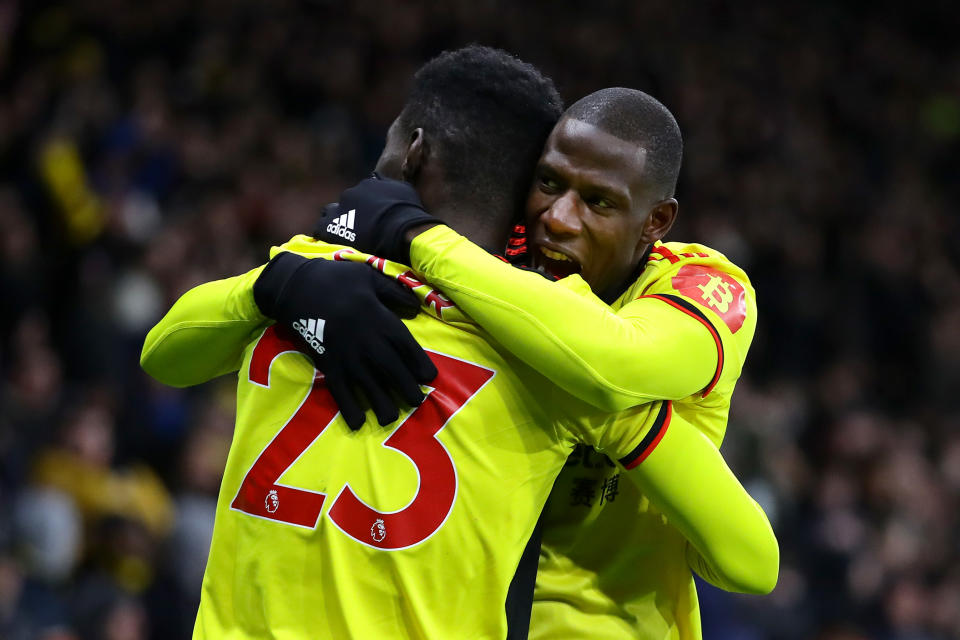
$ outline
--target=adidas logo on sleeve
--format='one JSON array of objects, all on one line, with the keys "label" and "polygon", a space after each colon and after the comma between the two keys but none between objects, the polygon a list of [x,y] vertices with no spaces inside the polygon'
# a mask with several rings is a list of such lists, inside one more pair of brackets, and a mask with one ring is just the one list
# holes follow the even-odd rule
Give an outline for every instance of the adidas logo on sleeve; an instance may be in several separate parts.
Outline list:
[{"label": "adidas logo on sleeve", "polygon": [[326,228],[327,232],[342,238],[350,242],[356,241],[356,235],[354,231],[355,209],[351,209],[349,212],[335,218]]},{"label": "adidas logo on sleeve", "polygon": [[324,319],[317,318],[315,319],[294,321],[292,326],[316,352],[318,355],[322,355],[326,350],[322,343],[325,323]]}]

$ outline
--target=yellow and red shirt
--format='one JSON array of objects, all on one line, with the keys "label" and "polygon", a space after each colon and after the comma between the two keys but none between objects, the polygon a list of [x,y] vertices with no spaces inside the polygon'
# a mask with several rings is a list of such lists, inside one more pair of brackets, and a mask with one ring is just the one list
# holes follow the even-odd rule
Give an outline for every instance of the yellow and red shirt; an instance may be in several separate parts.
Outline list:
[{"label": "yellow and red shirt", "polygon": [[[740,373],[756,327],[756,297],[747,275],[720,253],[699,244],[655,243],[637,280],[610,307],[597,298],[578,274],[553,283],[533,274],[508,268],[446,227],[435,227],[417,237],[411,247],[412,266],[424,279],[436,285],[510,351],[574,395],[595,406],[616,410],[661,397],[673,400],[673,410],[719,447],[725,430],[731,395]],[[544,514],[544,534],[531,627],[531,638],[701,638],[699,614],[691,567],[716,585],[735,590],[763,590],[746,578],[755,562],[757,575],[769,575],[775,554],[736,558],[728,565],[744,572],[733,577],[689,543],[677,526],[632,483],[620,481],[620,471],[607,457],[587,447],[579,447],[558,478]],[[699,471],[681,457],[677,459],[677,484]]]},{"label": "yellow and red shirt", "polygon": [[[618,460],[630,482],[606,476],[599,502],[596,487],[580,486],[578,495],[612,520],[607,548],[631,539],[620,535],[658,521],[692,564],[717,583],[743,590],[767,590],[776,574],[777,546],[765,517],[725,466],[714,444],[671,409],[677,403],[634,408],[613,417],[569,397],[487,338],[450,300],[416,278],[407,268],[299,236],[283,247],[310,257],[361,260],[410,286],[419,294],[427,312],[409,326],[432,349],[442,372],[421,413],[402,417],[392,432],[369,426],[354,434],[344,427],[309,364],[255,308],[251,288],[260,271],[201,285],[186,293],[147,336],[140,362],[161,382],[185,387],[239,369],[237,429],[221,491],[216,528],[196,632],[199,637],[294,637],[308,629],[315,637],[500,637],[523,617],[520,603],[510,609],[508,580],[517,578],[521,548],[551,481],[575,443],[593,443]],[[604,608],[614,594],[584,588],[581,601],[554,616],[538,614],[549,601],[539,588],[532,633],[556,637],[605,623],[637,628],[630,619]],[[592,526],[574,504],[571,511],[548,509],[554,538],[567,539],[571,526]],[[608,506],[623,504],[634,483],[657,509],[639,510],[635,522]],[[595,583],[603,562],[594,568],[571,565],[564,593],[578,593],[578,570]],[[471,384],[449,386],[451,366],[476,386],[485,371],[498,371],[471,397]],[[668,610],[674,612],[677,598],[671,582],[651,580]],[[690,572],[670,566],[666,576],[685,586]],[[601,454],[589,454],[584,466],[612,469]],[[434,432],[443,415],[466,397],[462,410]],[[624,567],[621,573],[656,573],[656,564]],[[637,609],[655,630],[667,617]],[[541,561],[543,585],[549,590],[551,569]],[[456,471],[457,490],[450,501],[450,467]]]},{"label": "yellow and red shirt", "polygon": [[[223,478],[194,638],[303,638],[305,631],[315,638],[503,638],[527,629],[528,619],[507,616],[510,582],[519,580],[518,594],[531,591],[534,574],[518,575],[521,557],[555,479],[576,442],[589,443],[630,464],[648,432],[662,428],[669,414],[669,404],[656,402],[612,416],[573,398],[494,343],[445,297],[417,280],[406,267],[298,236],[282,248],[308,256],[363,261],[404,282],[420,295],[426,309],[407,325],[429,352],[440,372],[423,404],[385,429],[372,420],[356,433],[344,424],[321,377],[281,331],[252,310],[250,289],[258,271],[203,287],[184,307],[176,308],[149,334],[141,361],[157,377],[187,384],[196,373],[170,373],[171,369],[190,368],[192,362],[158,357],[172,341],[206,342],[207,373],[239,368],[237,424]],[[218,334],[233,342],[254,332],[242,347],[216,345]],[[186,313],[205,306],[214,314]],[[519,618],[523,630],[508,627]]]}]

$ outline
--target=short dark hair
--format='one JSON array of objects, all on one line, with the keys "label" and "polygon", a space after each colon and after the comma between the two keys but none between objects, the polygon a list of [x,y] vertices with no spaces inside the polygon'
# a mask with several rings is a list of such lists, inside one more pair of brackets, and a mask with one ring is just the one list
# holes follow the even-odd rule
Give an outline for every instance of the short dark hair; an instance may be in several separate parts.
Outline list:
[{"label": "short dark hair", "polygon": [[465,200],[520,212],[531,182],[534,167],[547,137],[562,113],[563,104],[553,82],[535,67],[501,50],[474,44],[460,49],[444,52],[428,62],[415,74],[412,91],[398,119],[404,133],[422,127],[444,173],[445,181],[462,193]]},{"label": "short dark hair", "polygon": [[661,103],[651,96],[639,90],[618,87],[599,90],[577,101],[565,112],[564,117],[578,120],[594,126],[618,138],[637,145],[647,150],[643,176],[661,200],[674,195],[682,157],[682,135],[673,114]]}]

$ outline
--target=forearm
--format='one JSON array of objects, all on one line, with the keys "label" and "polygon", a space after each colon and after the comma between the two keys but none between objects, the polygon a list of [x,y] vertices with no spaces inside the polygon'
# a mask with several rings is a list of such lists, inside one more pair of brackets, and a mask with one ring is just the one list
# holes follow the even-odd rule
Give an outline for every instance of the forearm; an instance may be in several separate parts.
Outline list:
[{"label": "forearm", "polygon": [[[570,393],[604,410],[617,411],[654,399],[679,399],[705,389],[716,369],[717,348],[708,332],[694,319],[657,300],[641,300],[642,314],[633,309],[626,317],[618,314],[592,294],[580,278],[573,280],[573,288],[549,281],[536,274],[512,268],[445,227],[435,227],[415,238],[410,255],[416,271],[448,296],[506,348]],[[685,367],[672,366],[682,351]]]},{"label": "forearm", "polygon": [[238,369],[242,360],[244,347],[269,321],[257,308],[253,301],[252,286],[263,267],[259,267],[243,275],[202,284],[186,292],[147,335],[141,355],[141,367],[158,381],[172,386],[183,387],[202,383]]},{"label": "forearm", "polygon": [[688,562],[693,569],[710,583],[729,591],[761,594],[770,592],[776,584],[779,568],[779,550],[777,541],[764,512],[747,493],[726,464],[716,447],[701,433],[690,424],[674,416],[656,448],[639,464],[627,473],[648,498],[689,541]]}]

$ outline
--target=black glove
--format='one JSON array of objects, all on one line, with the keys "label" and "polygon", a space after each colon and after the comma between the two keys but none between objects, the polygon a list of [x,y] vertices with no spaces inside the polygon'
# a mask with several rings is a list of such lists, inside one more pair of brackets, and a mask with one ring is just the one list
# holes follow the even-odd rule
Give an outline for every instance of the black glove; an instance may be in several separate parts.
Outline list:
[{"label": "black glove", "polygon": [[414,188],[409,183],[380,177],[375,174],[341,193],[338,208],[328,207],[324,209],[323,218],[315,232],[315,238],[332,243],[350,245],[364,252],[404,264],[409,264],[409,244],[404,237],[406,231],[412,227],[427,223],[441,223],[426,212]]},{"label": "black glove", "polygon": [[325,375],[326,383],[348,425],[355,430],[364,423],[364,413],[355,396],[356,388],[362,390],[382,426],[398,419],[399,409],[389,390],[394,390],[410,406],[419,406],[424,397],[418,384],[432,381],[438,373],[435,366],[391,308],[408,317],[414,317],[419,309],[419,301],[413,292],[365,264],[305,258],[292,253],[282,252],[272,259],[253,286],[254,300],[263,314],[275,320]]}]

